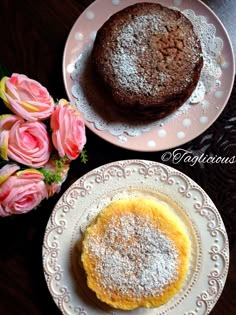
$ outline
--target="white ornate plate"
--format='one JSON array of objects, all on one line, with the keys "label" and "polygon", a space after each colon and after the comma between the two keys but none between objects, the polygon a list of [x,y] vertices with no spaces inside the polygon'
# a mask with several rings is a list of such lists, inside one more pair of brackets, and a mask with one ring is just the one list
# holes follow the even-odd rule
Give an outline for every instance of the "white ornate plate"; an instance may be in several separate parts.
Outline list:
[{"label": "white ornate plate", "polygon": [[[208,314],[214,306],[221,294],[225,283],[229,266],[229,251],[227,234],[220,215],[210,198],[199,186],[188,177],[175,169],[156,162],[141,160],[126,160],[111,163],[100,167],[91,171],[79,179],[65,192],[56,205],[49,220],[45,233],[43,248],[43,264],[46,281],[50,292],[56,304],[64,315],[103,315],[107,314],[116,315],[126,314],[163,315],[174,315],[178,314],[191,315],[203,315]],[[168,204],[171,209],[183,220],[192,243],[192,257],[188,275],[181,291],[167,303],[159,308],[149,309],[142,308],[127,312],[112,309],[97,300],[86,284],[86,278],[80,263],[77,245],[81,238],[85,227],[99,211],[113,200],[128,196],[132,197],[143,195],[160,200]]]},{"label": "white ornate plate", "polygon": [[[234,58],[232,46],[226,31],[222,24],[215,14],[202,1],[174,0],[154,0],[150,2],[158,2],[170,7],[174,7],[182,11],[190,11],[195,13],[198,19],[196,28],[200,37],[204,34],[205,42],[211,55],[221,69],[220,86],[216,86],[207,93],[200,103],[189,106],[183,106],[180,110],[164,121],[159,121],[153,124],[133,125],[123,121],[117,121],[109,110],[112,100],[97,87],[96,78],[89,66],[89,57],[96,33],[109,16],[127,6],[144,0],[96,0],[80,15],[70,32],[65,47],[63,59],[63,75],[65,87],[70,101],[74,103],[82,113],[87,127],[100,137],[113,144],[124,148],[139,151],[160,151],[179,146],[195,138],[208,128],[218,117],[226,105],[233,86],[234,76]],[[205,66],[210,59],[208,53],[205,58]],[[206,67],[209,71],[207,78],[211,77],[212,70]],[[222,50],[219,44],[220,40],[223,44]]]}]

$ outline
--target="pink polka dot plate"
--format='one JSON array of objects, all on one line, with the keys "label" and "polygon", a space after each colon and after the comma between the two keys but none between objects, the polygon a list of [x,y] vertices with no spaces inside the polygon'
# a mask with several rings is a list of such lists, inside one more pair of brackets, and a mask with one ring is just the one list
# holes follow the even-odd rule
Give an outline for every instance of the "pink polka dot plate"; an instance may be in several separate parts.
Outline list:
[{"label": "pink polka dot plate", "polygon": [[[206,75],[208,80],[213,72],[217,74],[213,85],[196,103],[183,105],[180,110],[166,119],[151,124],[133,125],[113,117],[113,113],[109,113],[109,108],[112,101],[109,97],[100,91],[96,83],[96,77],[91,67],[89,57],[97,31],[110,16],[123,8],[144,0],[96,0],[78,17],[70,32],[65,46],[63,60],[63,75],[65,87],[70,101],[76,105],[83,116],[86,126],[97,135],[103,139],[115,145],[128,149],[138,151],[160,151],[179,146],[197,137],[213,124],[226,106],[232,90],[234,79],[235,70],[233,49],[228,35],[224,27],[216,15],[203,3],[199,1],[175,0],[152,0],[166,6],[174,8],[188,15],[193,23],[196,30],[201,34],[205,34],[201,40],[206,42],[208,46],[204,62],[208,71]],[[210,53],[216,64],[212,66],[208,53]],[[211,42],[207,36],[213,36]]]}]

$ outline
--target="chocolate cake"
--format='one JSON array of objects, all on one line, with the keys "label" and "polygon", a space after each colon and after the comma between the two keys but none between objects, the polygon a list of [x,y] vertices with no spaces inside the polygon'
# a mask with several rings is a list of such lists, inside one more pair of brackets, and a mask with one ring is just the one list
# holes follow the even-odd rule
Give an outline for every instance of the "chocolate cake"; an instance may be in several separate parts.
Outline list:
[{"label": "chocolate cake", "polygon": [[128,118],[138,120],[157,120],[165,117],[180,107],[190,96],[198,83],[203,63],[201,43],[194,31],[192,23],[179,11],[165,7],[159,4],[142,2],[132,5],[111,16],[102,26],[97,33],[92,53],[95,69],[102,83],[111,94],[114,101],[114,108]]}]

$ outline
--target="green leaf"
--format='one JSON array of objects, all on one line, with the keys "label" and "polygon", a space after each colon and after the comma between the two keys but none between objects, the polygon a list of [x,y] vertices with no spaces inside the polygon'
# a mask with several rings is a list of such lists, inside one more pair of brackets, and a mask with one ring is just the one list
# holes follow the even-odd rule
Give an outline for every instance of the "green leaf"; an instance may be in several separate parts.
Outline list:
[{"label": "green leaf", "polygon": [[83,149],[80,154],[80,159],[82,163],[86,164],[88,160],[88,157],[86,149]]},{"label": "green leaf", "polygon": [[55,168],[55,170],[48,170],[44,168],[40,168],[39,171],[43,174],[45,179],[44,180],[46,184],[50,185],[53,183],[60,183],[62,180],[63,172],[63,168],[68,161],[68,159],[66,158],[54,158]]}]

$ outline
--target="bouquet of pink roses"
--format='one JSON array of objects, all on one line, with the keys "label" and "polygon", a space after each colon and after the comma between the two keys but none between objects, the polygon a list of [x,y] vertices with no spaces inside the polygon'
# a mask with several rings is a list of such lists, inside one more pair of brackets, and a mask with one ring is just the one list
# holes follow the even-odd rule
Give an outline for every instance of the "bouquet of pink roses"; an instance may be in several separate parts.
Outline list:
[{"label": "bouquet of pink roses", "polygon": [[80,155],[85,162],[86,158],[86,154],[83,149],[86,142],[85,127],[80,114],[75,107],[65,100],[61,99],[56,103],[45,88],[40,83],[21,74],[12,74],[11,78],[4,76],[0,82],[0,97],[8,109],[10,109],[10,113],[0,115],[0,216],[25,213],[38,206],[43,199],[51,197],[54,193],[58,193],[62,184],[66,177],[69,169],[71,160],[75,159]]}]

